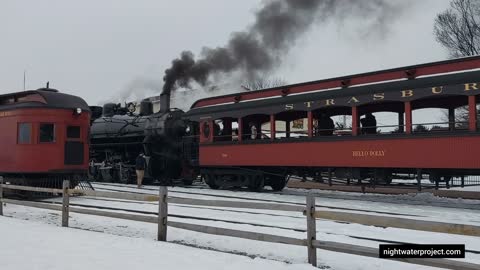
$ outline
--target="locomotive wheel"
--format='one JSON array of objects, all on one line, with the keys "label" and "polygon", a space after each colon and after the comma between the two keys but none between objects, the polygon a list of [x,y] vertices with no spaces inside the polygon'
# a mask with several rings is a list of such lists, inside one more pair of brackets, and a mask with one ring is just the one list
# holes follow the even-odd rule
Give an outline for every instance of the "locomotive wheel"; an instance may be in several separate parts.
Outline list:
[{"label": "locomotive wheel", "polygon": [[250,191],[253,191],[258,192],[263,190],[264,184],[264,179],[262,175],[256,175],[248,177],[250,178],[250,179],[248,187]]},{"label": "locomotive wheel", "polygon": [[271,178],[271,182],[270,184],[271,188],[275,191],[280,191],[284,189],[287,183],[286,178],[282,176],[274,176]]}]

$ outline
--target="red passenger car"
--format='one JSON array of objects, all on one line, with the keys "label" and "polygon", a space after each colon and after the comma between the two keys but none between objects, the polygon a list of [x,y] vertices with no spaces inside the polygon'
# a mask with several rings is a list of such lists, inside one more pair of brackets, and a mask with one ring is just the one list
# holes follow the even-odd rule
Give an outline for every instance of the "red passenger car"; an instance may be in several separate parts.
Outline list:
[{"label": "red passenger car", "polygon": [[[376,181],[389,183],[396,174],[417,174],[419,182],[422,175],[428,175],[433,182],[447,181],[454,176],[480,175],[480,134],[477,126],[477,108],[480,91],[480,57],[465,58],[361,74],[224,96],[203,99],[196,102],[188,113],[189,119],[198,123],[200,140],[199,164],[207,183],[213,188],[221,186],[248,186],[255,191],[268,184],[275,190],[280,190],[286,185],[286,175],[293,174],[316,178],[324,172],[346,179],[372,179]],[[424,108],[436,108],[444,111],[446,120],[434,123],[420,121],[431,116]],[[389,113],[391,125],[383,124],[384,118],[371,120],[370,115],[378,116],[385,112]],[[331,119],[339,116],[349,120],[340,125],[333,126]],[[463,118],[454,117],[461,113],[465,114]]]},{"label": "red passenger car", "polygon": [[60,187],[62,180],[69,179],[75,183],[82,179],[87,173],[89,148],[88,135],[90,123],[90,111],[86,102],[78,97],[61,93],[56,90],[48,88],[0,95],[0,174],[7,182],[37,186]]}]

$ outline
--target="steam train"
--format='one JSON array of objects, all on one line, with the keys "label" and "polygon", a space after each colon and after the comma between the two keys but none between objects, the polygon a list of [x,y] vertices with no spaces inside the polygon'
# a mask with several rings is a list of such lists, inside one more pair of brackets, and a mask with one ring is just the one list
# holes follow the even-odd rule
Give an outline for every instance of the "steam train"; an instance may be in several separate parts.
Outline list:
[{"label": "steam train", "polygon": [[[189,185],[199,174],[211,188],[246,186],[258,192],[268,185],[274,190],[282,190],[286,185],[290,175],[298,175],[322,181],[324,176],[360,181],[365,180],[389,184],[396,175],[416,175],[419,186],[424,174],[434,183],[447,182],[454,177],[480,175],[480,164],[476,156],[480,149],[480,136],[477,119],[480,96],[480,57],[477,56],[348,76],[197,100],[188,112],[169,108],[169,93],[160,95],[160,112],[153,113],[149,101],[142,101],[139,115],[133,113],[134,108],[125,108],[112,104],[105,105],[100,116],[93,121],[91,129],[91,173],[97,180],[126,182],[133,178],[135,157],[142,151],[148,156],[146,176],[151,180],[183,179]],[[412,111],[433,108],[447,110],[448,122],[427,123],[421,128]],[[397,124],[386,126],[378,124],[366,128],[361,120],[362,116],[383,112],[393,113]],[[345,126],[325,129],[321,119],[346,115],[352,120]],[[461,121],[454,117],[461,110],[465,110],[468,119]]]},{"label": "steam train", "polygon": [[162,95],[163,105],[158,113],[153,113],[153,105],[151,101],[143,100],[140,104],[139,113],[134,103],[130,103],[123,107],[119,104],[109,103],[102,107],[92,106],[93,115],[90,134],[91,149],[90,154],[90,176],[97,181],[131,183],[135,182],[135,161],[138,155],[142,153],[146,154],[146,161],[145,182],[162,181],[166,182],[181,179],[184,184],[191,184],[196,176],[192,161],[186,158],[184,148],[184,137],[187,133],[187,121],[183,120],[184,112],[178,109],[170,109],[169,102],[169,95]]}]

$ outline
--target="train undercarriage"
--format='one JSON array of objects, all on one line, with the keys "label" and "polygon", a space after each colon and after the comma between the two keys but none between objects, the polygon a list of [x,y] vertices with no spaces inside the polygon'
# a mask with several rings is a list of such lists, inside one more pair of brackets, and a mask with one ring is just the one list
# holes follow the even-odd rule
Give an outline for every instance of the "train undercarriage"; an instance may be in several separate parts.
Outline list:
[{"label": "train undercarriage", "polygon": [[274,167],[206,167],[201,170],[202,177],[207,185],[212,189],[249,187],[247,188],[252,191],[262,191],[265,186],[269,186],[275,191],[280,191],[287,185],[288,181],[293,175],[305,181],[312,181],[331,185],[334,183],[339,184],[352,184],[376,186],[381,185],[394,186],[393,180],[415,180],[409,184],[421,190],[423,180],[428,179],[431,184],[438,188],[441,184],[448,188],[452,185],[453,178],[461,179],[461,185],[463,188],[465,179],[470,176],[480,175],[480,171],[475,170],[441,169],[377,168],[338,168],[286,167],[281,169]]},{"label": "train undercarriage", "polygon": [[250,167],[252,168],[241,167],[243,168],[205,168],[201,170],[202,177],[207,185],[212,189],[225,188],[237,188],[247,186],[252,191],[259,191],[263,190],[264,186],[270,186],[273,190],[278,191],[282,190],[286,185],[288,180],[288,176],[285,171],[270,169],[265,170],[265,169]]},{"label": "train undercarriage", "polygon": [[[135,160],[139,153],[143,152],[143,136],[137,137],[128,137],[121,140],[117,138],[114,140],[108,138],[92,139],[92,142],[90,152],[89,176],[92,181],[105,182],[112,182],[130,184],[136,183],[135,164]],[[146,177],[144,182],[149,182],[150,178]]]}]

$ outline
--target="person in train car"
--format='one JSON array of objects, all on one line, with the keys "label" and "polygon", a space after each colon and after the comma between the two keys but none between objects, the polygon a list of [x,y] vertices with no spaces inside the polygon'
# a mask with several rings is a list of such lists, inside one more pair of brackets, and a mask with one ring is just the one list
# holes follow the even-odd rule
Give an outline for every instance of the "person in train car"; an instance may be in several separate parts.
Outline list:
[{"label": "person in train car", "polygon": [[320,117],[318,120],[318,135],[323,136],[329,136],[333,135],[334,127],[334,121],[324,113],[323,112],[320,116]]},{"label": "person in train car", "polygon": [[371,113],[367,113],[364,118],[361,119],[360,122],[362,126],[362,134],[376,134],[376,126],[377,124],[375,116]]},{"label": "person in train car", "polygon": [[135,166],[137,178],[137,186],[139,189],[142,185],[143,180],[145,173],[145,169],[146,165],[145,156],[143,153],[140,153],[136,159],[136,164]]},{"label": "person in train car", "polygon": [[214,137],[222,136],[223,134],[223,130],[219,124],[220,123],[214,122]]},{"label": "person in train car", "polygon": [[250,136],[252,140],[256,139],[258,134],[257,132],[257,128],[255,124],[256,123],[250,122],[249,125],[251,132],[251,136]]},{"label": "person in train car", "polygon": [[232,141],[238,141],[239,137],[238,139],[238,128],[234,129],[232,131]]}]

